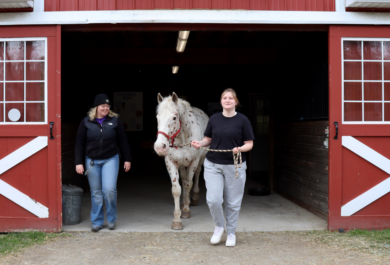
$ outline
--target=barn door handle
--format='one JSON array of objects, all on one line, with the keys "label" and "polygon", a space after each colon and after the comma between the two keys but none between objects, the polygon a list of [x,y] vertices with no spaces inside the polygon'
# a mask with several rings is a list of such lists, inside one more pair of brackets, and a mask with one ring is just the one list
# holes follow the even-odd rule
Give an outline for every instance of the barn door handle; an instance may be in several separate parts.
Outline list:
[{"label": "barn door handle", "polygon": [[53,128],[54,122],[50,122],[50,139],[53,140],[54,139],[53,134]]},{"label": "barn door handle", "polygon": [[339,139],[338,138],[338,122],[334,122],[334,124],[336,128],[336,135],[334,137],[335,140]]}]

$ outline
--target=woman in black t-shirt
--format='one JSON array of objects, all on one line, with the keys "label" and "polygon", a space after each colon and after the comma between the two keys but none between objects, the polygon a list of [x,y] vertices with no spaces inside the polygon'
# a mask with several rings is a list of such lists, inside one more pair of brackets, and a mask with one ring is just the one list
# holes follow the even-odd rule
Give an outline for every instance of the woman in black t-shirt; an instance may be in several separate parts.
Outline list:
[{"label": "woman in black t-shirt", "polygon": [[[213,245],[219,243],[224,232],[225,218],[221,204],[225,203],[227,237],[226,246],[236,246],[236,241],[235,232],[244,191],[246,176],[246,158],[245,153],[242,153],[242,167],[238,169],[239,176],[236,178],[233,154],[229,152],[208,152],[204,164],[204,175],[207,191],[207,201],[215,226],[214,233],[210,241]],[[223,112],[214,114],[210,119],[207,126],[204,139],[200,141],[192,141],[190,144],[196,148],[211,146],[210,148],[219,150],[228,149],[232,149],[236,155],[238,151],[245,152],[250,151],[253,147],[254,136],[252,127],[247,117],[241,113],[237,113],[235,109],[239,102],[234,90],[229,88],[224,91],[221,96],[221,104],[223,108]]]}]

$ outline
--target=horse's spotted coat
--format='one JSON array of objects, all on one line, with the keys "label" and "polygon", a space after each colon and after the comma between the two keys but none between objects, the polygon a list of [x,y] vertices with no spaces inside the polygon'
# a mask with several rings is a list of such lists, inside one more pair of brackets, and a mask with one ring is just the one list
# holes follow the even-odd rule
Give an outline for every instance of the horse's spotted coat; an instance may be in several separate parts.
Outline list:
[{"label": "horse's spotted coat", "polygon": [[[191,203],[189,198],[191,189],[193,187],[192,199],[194,202],[199,200],[199,189],[198,184],[200,171],[206,155],[206,151],[193,148],[188,145],[181,148],[169,148],[169,143],[167,138],[159,133],[154,146],[157,153],[164,156],[167,169],[171,178],[172,186],[172,193],[174,198],[175,206],[173,223],[181,223],[180,217],[181,213],[180,208],[180,196],[183,191],[183,212],[186,212],[187,219],[190,215],[189,205]],[[167,132],[170,136],[176,133],[180,126],[180,121],[182,125],[181,131],[175,139],[174,144],[178,146],[186,144],[194,140],[202,140],[204,137],[203,133],[205,130],[208,120],[208,116],[198,109],[191,107],[189,103],[183,100],[179,99],[174,92],[173,95],[164,99],[159,95],[159,104],[157,113],[158,127],[158,131]],[[177,178],[179,169],[183,187],[182,191]]]}]

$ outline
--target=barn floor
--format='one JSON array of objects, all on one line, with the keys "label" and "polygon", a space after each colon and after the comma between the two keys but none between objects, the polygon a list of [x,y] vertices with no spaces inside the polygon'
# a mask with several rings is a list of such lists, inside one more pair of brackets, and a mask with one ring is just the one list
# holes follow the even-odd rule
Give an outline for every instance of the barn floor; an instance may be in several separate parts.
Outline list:
[{"label": "barn floor", "polygon": [[[120,176],[118,183],[118,218],[116,231],[125,232],[171,232],[171,225],[174,207],[170,181],[166,176],[151,177],[147,176],[138,177]],[[250,196],[245,193],[237,229],[238,232],[255,231],[294,231],[317,230],[325,230],[327,226],[326,222],[313,214],[277,194],[274,193],[269,196]],[[200,202],[198,206],[194,206],[190,207],[192,216],[190,219],[182,219],[185,232],[213,232],[214,226],[205,198],[206,190],[204,186],[204,181],[200,181]],[[63,226],[63,231],[90,231],[91,223],[89,217],[91,205],[89,192],[85,192],[82,201],[82,222],[77,225],[73,225]],[[258,185],[253,181],[247,180],[246,189]],[[110,231],[105,227],[101,231],[103,232]]]}]

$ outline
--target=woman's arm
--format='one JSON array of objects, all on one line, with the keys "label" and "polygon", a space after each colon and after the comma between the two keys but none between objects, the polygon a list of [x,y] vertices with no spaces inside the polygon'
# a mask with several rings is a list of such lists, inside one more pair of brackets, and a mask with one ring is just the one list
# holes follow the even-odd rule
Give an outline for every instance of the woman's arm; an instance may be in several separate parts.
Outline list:
[{"label": "woman's arm", "polygon": [[76,171],[78,174],[83,175],[84,171],[83,160],[84,162],[84,153],[86,141],[86,137],[87,131],[85,126],[84,125],[84,118],[80,123],[76,137],[75,150],[75,157]]},{"label": "woman's arm", "polygon": [[233,151],[236,155],[238,152],[239,149],[242,152],[247,152],[251,150],[252,150],[253,146],[253,140],[249,140],[251,141],[244,141],[244,145],[240,147],[237,147],[233,149]]},{"label": "woman's arm", "polygon": [[131,155],[129,146],[125,130],[122,123],[119,118],[117,119],[118,125],[116,131],[117,145],[118,145],[123,156],[124,161],[124,168],[125,172],[128,172],[130,170],[131,166]]},{"label": "woman's arm", "polygon": [[197,149],[199,149],[201,147],[206,147],[210,145],[212,140],[212,139],[208,137],[203,137],[205,138],[200,141],[193,141],[192,140],[191,145]]}]

